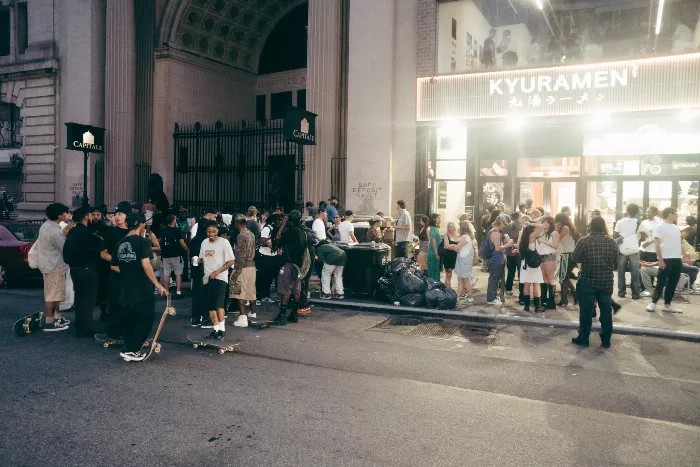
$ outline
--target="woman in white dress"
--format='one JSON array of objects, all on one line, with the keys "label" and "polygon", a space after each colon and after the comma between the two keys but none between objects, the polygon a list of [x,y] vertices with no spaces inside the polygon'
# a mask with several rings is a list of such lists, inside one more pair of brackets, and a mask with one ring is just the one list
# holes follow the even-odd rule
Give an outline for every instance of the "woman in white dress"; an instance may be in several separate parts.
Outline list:
[{"label": "woman in white dress", "polygon": [[473,305],[474,301],[471,280],[473,276],[472,270],[475,251],[474,244],[475,235],[473,226],[467,219],[460,222],[460,237],[459,242],[455,245],[457,252],[456,263],[454,272],[457,277],[458,288],[457,292],[458,296],[464,298],[466,305]]},{"label": "woman in white dress", "polygon": [[537,252],[541,255],[542,263],[541,267],[543,276],[542,291],[541,290],[543,308],[551,310],[556,310],[555,297],[555,293],[557,281],[555,273],[558,257],[559,237],[553,216],[547,216],[541,219],[541,224],[533,224],[539,234],[537,245]]},{"label": "woman in white dress", "polygon": [[531,288],[532,290],[533,303],[535,307],[535,312],[539,312],[543,311],[540,303],[540,285],[543,281],[542,271],[540,267],[528,267],[525,259],[526,251],[530,250],[536,253],[537,238],[538,234],[536,228],[528,223],[522,232],[518,249],[521,259],[521,266],[519,279],[524,285],[523,293],[524,311],[529,312],[531,300]]}]

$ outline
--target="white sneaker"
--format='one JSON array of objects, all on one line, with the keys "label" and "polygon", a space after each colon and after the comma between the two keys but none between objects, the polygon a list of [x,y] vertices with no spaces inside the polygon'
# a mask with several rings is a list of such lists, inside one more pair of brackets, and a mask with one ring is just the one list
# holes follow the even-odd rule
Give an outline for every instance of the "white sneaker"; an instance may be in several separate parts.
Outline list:
[{"label": "white sneaker", "polygon": [[260,300],[256,300],[256,306],[262,306],[262,302]]},{"label": "white sneaker", "polygon": [[647,311],[650,312],[654,312],[655,310],[655,304],[653,303],[649,303],[646,308]]},{"label": "white sneaker", "polygon": [[486,304],[489,305],[500,306],[504,304],[497,298],[498,299],[496,299],[492,301],[487,301]]},{"label": "white sneaker", "polygon": [[255,319],[257,319],[257,313],[248,313],[248,318]]},{"label": "white sneaker", "polygon": [[652,294],[648,291],[645,290],[640,293],[640,297],[651,297]]},{"label": "white sneaker", "polygon": [[51,323],[44,323],[43,330],[45,332],[49,332],[64,331],[69,329],[69,326],[61,321],[62,320],[55,320]]},{"label": "white sneaker", "polygon": [[665,312],[672,313],[683,313],[683,311],[670,305],[664,305],[663,309],[661,309]]},{"label": "white sneaker", "polygon": [[126,352],[120,353],[120,355],[125,361],[132,362],[130,361],[139,362],[144,361],[147,355],[145,352]]},{"label": "white sneaker", "polygon": [[62,316],[57,319],[57,321],[62,325],[69,326],[71,322],[71,321]]},{"label": "white sneaker", "polygon": [[234,323],[235,328],[236,327],[241,327],[243,328],[248,327],[248,320],[247,316],[242,314],[238,318]]}]

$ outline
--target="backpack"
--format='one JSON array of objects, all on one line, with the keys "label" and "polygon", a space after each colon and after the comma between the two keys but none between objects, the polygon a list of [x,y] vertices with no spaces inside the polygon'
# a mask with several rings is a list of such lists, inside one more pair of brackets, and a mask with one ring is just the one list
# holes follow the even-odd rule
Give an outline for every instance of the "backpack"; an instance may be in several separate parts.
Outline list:
[{"label": "backpack", "polygon": [[[492,230],[489,230],[481,245],[479,249],[479,257],[483,260],[489,260],[493,255],[495,248],[491,240],[491,236]],[[500,232],[502,238],[503,233]]]},{"label": "backpack", "polygon": [[523,258],[526,267],[533,268],[539,268],[542,263],[542,257],[534,250],[528,248],[523,254]]}]

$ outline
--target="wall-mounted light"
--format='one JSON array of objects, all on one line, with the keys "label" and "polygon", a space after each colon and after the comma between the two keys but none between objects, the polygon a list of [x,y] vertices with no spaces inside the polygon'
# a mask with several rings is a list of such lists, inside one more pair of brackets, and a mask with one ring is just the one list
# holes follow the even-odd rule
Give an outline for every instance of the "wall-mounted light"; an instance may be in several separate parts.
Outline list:
[{"label": "wall-mounted light", "polygon": [[663,12],[664,4],[664,0],[659,0],[656,25],[655,32],[656,36],[660,34]]}]

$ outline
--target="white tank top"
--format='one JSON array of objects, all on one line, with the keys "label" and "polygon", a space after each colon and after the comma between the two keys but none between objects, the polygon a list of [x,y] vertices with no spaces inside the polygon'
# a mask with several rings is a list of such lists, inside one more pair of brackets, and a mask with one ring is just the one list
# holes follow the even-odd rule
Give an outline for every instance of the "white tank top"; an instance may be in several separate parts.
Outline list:
[{"label": "white tank top", "polygon": [[540,242],[544,241],[551,242],[551,237],[548,239],[544,233],[538,237],[537,248],[537,252],[541,255],[548,255],[556,252],[557,250]]}]

